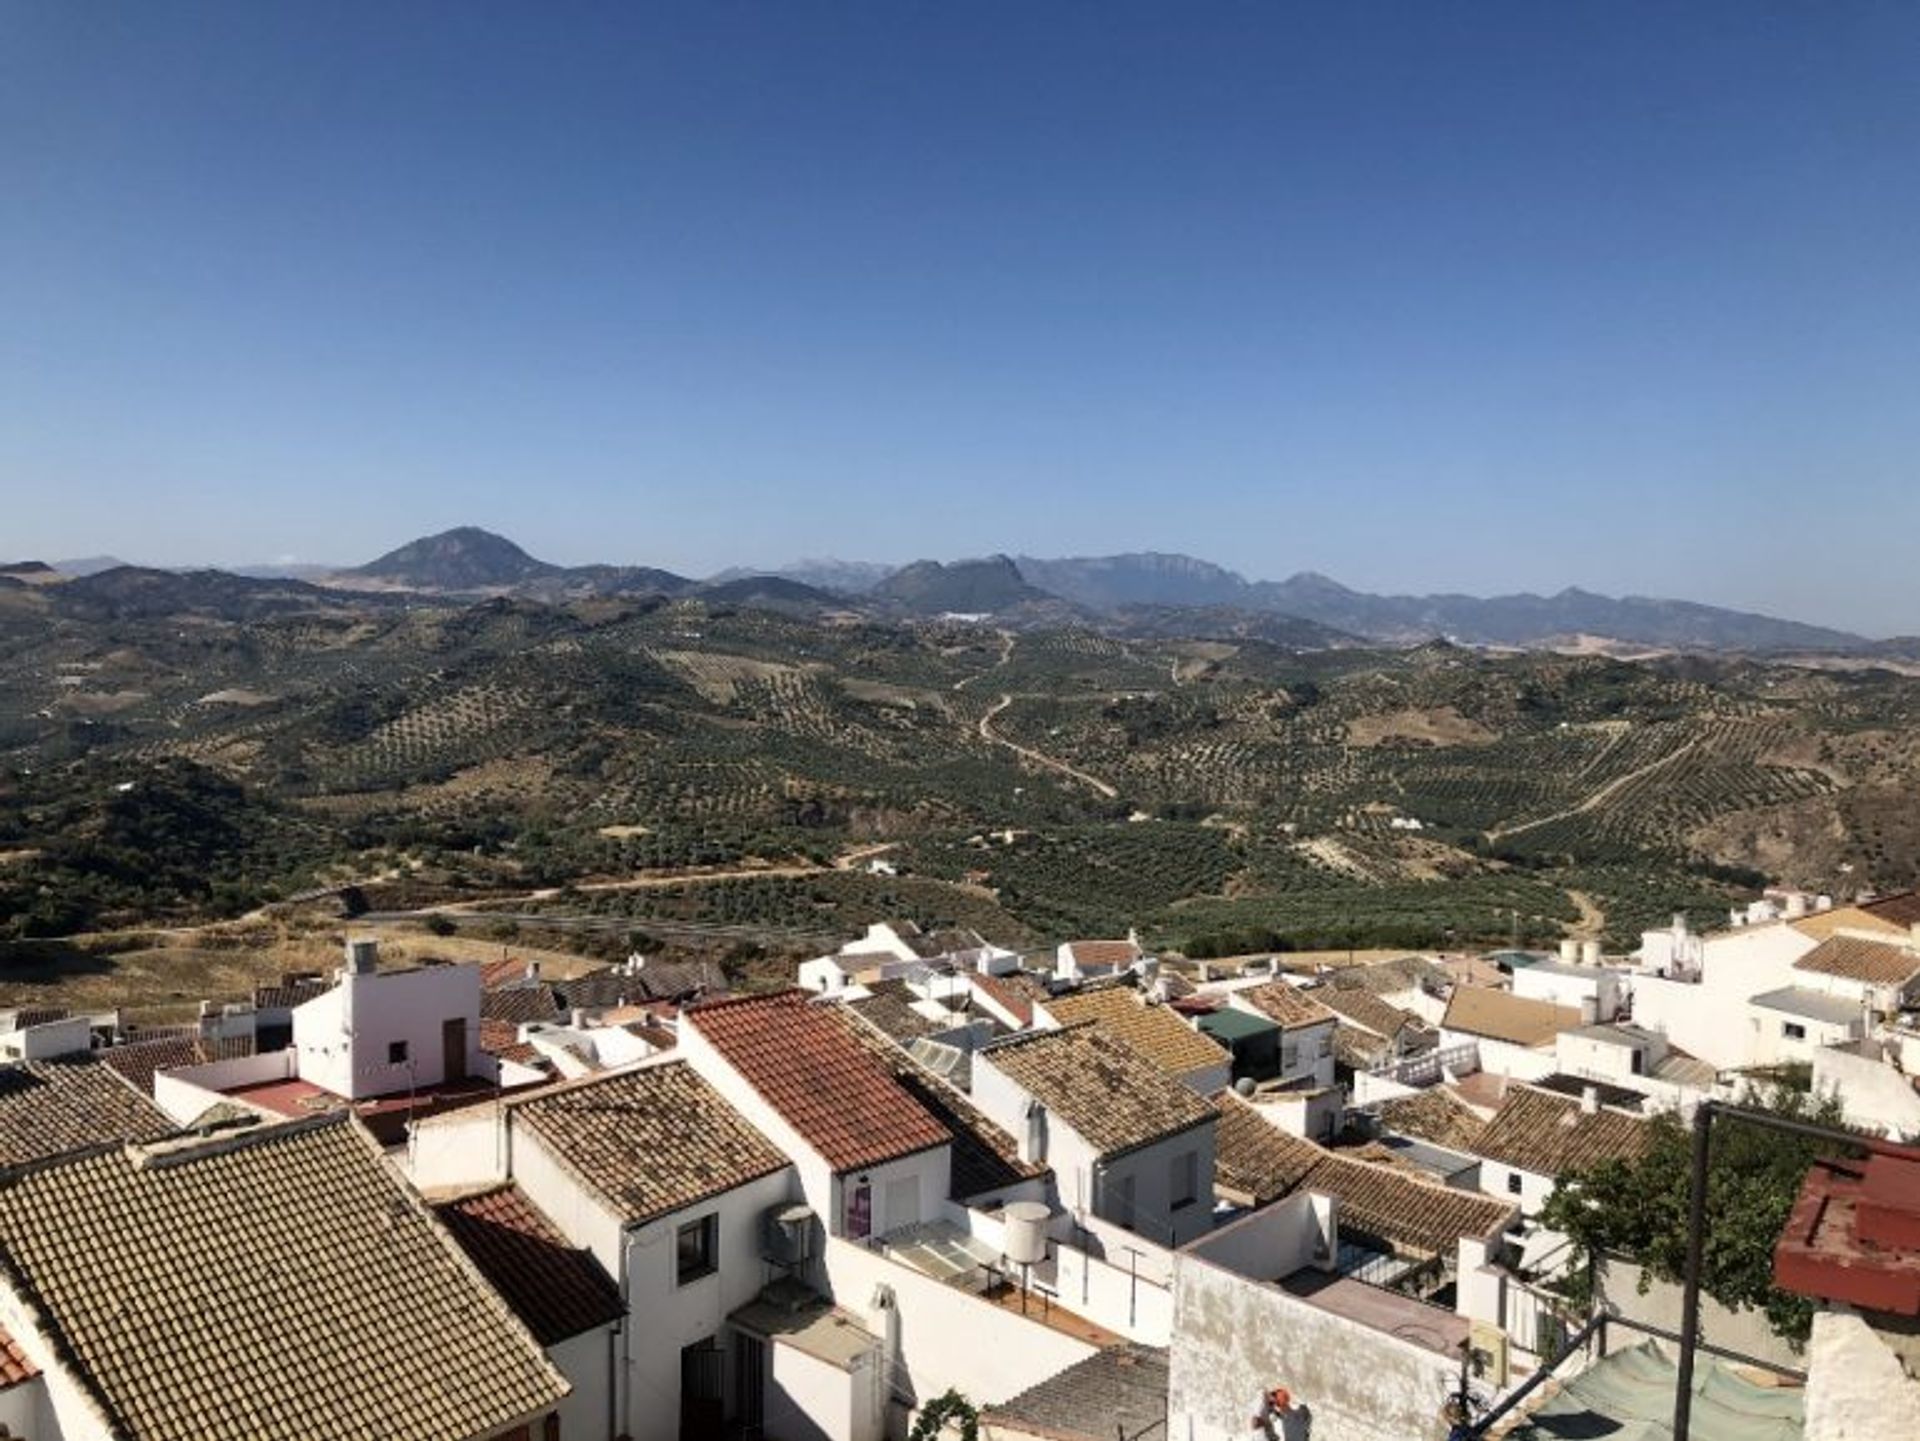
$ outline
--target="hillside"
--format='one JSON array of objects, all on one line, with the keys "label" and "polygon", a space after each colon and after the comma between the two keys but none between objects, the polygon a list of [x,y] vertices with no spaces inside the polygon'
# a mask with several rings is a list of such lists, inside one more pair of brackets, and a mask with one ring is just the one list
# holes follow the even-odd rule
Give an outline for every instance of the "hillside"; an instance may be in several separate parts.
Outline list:
[{"label": "hillside", "polygon": [[537,560],[506,538],[475,527],[461,527],[411,541],[363,565],[341,573],[348,577],[386,582],[412,589],[455,592],[470,592],[511,587],[555,575],[560,568]]},{"label": "hillside", "polygon": [[[870,619],[762,581],[734,593],[483,602],[357,594],[278,582],[134,573],[24,592],[0,610],[0,875],[0,930],[28,930],[226,914],[327,878],[361,880],[370,905],[449,894],[749,935],[833,934],[901,907],[1019,940],[1134,923],[1159,941],[1203,950],[1279,942],[1431,944],[1472,937],[1553,939],[1593,905],[1617,943],[1680,908],[1704,923],[1763,877],[1843,892],[1913,883],[1920,850],[1920,681],[1885,670],[1829,671],[1687,656],[1639,663],[1547,654],[1492,656],[1446,645],[1374,651],[1280,617],[1135,608],[1133,626]],[[169,832],[199,814],[212,828],[205,886],[166,866],[130,871],[119,836]],[[885,843],[908,877],[869,877],[828,865],[843,849]],[[636,875],[648,884],[539,902],[534,889]],[[151,797],[171,808],[151,824],[125,811]]]},{"label": "hillside", "polygon": [[943,563],[932,560],[918,561],[895,572],[867,591],[868,599],[897,606],[915,615],[964,614],[988,615],[1048,599],[1047,593],[1028,583],[1015,563],[1003,554],[982,559]]}]

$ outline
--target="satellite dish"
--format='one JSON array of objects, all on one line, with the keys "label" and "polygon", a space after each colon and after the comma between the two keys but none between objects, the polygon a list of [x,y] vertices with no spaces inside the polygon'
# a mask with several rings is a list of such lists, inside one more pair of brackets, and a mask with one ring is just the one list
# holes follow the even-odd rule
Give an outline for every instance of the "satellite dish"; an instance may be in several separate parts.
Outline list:
[{"label": "satellite dish", "polygon": [[1243,1077],[1234,1083],[1234,1090],[1236,1094],[1244,1098],[1250,1098],[1256,1090],[1255,1082],[1249,1077]]}]

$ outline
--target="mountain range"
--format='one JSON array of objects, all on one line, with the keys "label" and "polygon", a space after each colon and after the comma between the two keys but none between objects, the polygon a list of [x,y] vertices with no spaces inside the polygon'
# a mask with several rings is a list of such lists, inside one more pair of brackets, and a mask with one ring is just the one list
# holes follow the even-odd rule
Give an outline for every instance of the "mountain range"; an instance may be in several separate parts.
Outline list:
[{"label": "mountain range", "polygon": [[[199,605],[265,610],[321,602],[343,590],[369,595],[508,596],[557,604],[604,594],[687,597],[806,613],[849,611],[896,619],[965,613],[1016,626],[1074,624],[1166,635],[1178,631],[1255,637],[1302,647],[1363,644],[1412,645],[1439,638],[1470,645],[1521,648],[1579,646],[1746,653],[1910,654],[1910,641],[1876,642],[1850,632],[1749,612],[1674,599],[1608,596],[1570,587],[1552,595],[1384,595],[1355,590],[1319,573],[1302,572],[1280,581],[1257,581],[1193,556],[1153,552],[1058,558],[1000,555],[956,561],[922,560],[903,566],[815,559],[765,572],[733,568],[704,581],[649,567],[616,565],[561,566],[537,559],[506,537],[470,526],[410,541],[361,566],[329,572],[302,567],[298,576],[194,571]],[[59,568],[79,575],[73,601],[143,610],[188,601],[166,572],[89,564]]]}]

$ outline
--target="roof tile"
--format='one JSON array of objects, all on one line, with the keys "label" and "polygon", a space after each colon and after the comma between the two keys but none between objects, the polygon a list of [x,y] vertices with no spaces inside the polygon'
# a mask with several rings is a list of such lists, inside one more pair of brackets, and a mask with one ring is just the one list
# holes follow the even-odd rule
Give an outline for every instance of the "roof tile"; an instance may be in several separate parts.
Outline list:
[{"label": "roof tile", "polygon": [[1228,1065],[1231,1057],[1224,1047],[1192,1026],[1165,1005],[1150,1003],[1130,987],[1111,987],[1054,997],[1044,1007],[1062,1026],[1089,1022],[1172,1075],[1183,1075],[1196,1070]]},{"label": "roof tile", "polygon": [[1441,1024],[1443,1029],[1531,1048],[1549,1045],[1560,1032],[1578,1027],[1583,1021],[1579,1010],[1490,988],[1461,985],[1454,990]]},{"label": "roof tile", "polygon": [[990,1064],[1028,1092],[1096,1148],[1101,1158],[1109,1158],[1213,1121],[1213,1109],[1193,1091],[1090,1022],[1058,1030],[1031,1032],[981,1049],[975,1064]]},{"label": "roof tile", "polygon": [[550,1346],[585,1332],[620,1320],[625,1311],[617,1286],[588,1252],[574,1247],[516,1185],[508,1184],[436,1204],[434,1211],[466,1253],[542,1345]]},{"label": "roof tile", "polygon": [[1644,1153],[1650,1136],[1645,1121],[1603,1107],[1591,1113],[1584,1112],[1581,1100],[1523,1086],[1514,1086],[1482,1134],[1474,1152],[1483,1158],[1553,1178],[1612,1159],[1632,1161]]}]

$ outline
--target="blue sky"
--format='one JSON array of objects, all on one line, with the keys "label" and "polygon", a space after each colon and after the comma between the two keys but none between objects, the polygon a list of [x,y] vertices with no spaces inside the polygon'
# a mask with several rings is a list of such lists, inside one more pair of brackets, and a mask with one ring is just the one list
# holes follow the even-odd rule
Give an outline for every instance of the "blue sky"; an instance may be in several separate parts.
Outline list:
[{"label": "blue sky", "polygon": [[1687,596],[1885,632],[1920,631],[1920,569],[1906,559],[1920,522],[1920,7],[1903,4],[1330,4],[72,5],[0,7],[0,552],[49,558],[106,551],[156,563],[361,560],[421,532],[477,522],[552,560],[651,563],[691,572],[825,554],[865,558],[1184,549],[1261,577],[1311,568],[1378,590],[1587,588]]}]

